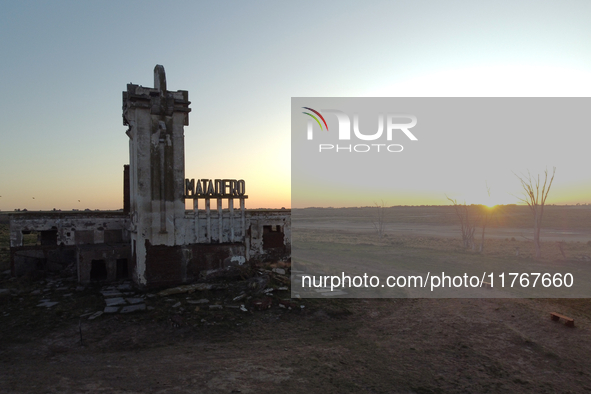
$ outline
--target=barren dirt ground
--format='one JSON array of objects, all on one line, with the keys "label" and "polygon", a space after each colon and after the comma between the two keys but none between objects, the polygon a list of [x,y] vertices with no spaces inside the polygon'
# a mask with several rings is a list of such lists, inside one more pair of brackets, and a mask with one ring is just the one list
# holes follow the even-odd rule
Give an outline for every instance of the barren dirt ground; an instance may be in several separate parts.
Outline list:
[{"label": "barren dirt ground", "polygon": [[[462,236],[458,225],[439,225],[413,224],[397,224],[389,223],[385,225],[384,231],[394,237],[407,236],[439,237],[459,239]],[[566,231],[557,229],[542,229],[541,236],[544,241],[587,242],[591,240],[591,230]],[[371,223],[361,226],[353,221],[339,221],[337,226],[333,223],[311,223],[302,225],[298,228],[309,230],[331,230],[337,227],[341,231],[348,231],[359,233],[374,233],[375,231]],[[520,240],[532,238],[532,230],[501,227],[499,228],[490,228],[486,233],[486,239],[496,239],[515,238]]]},{"label": "barren dirt ground", "polygon": [[[501,300],[461,299],[337,300],[303,300],[304,309],[285,310],[274,305],[270,310],[244,313],[236,310],[194,312],[199,324],[183,324],[175,328],[155,310],[126,315],[104,315],[92,321],[82,319],[83,346],[80,342],[78,318],[56,322],[54,311],[44,310],[25,323],[19,318],[2,317],[3,334],[0,350],[0,391],[10,393],[258,393],[262,392],[311,393],[337,393],[354,392],[387,393],[489,392],[576,393],[591,391],[591,306],[589,300]],[[549,311],[557,310],[574,318],[576,327],[570,328],[549,318]],[[54,323],[43,324],[44,318]]]},{"label": "barren dirt ground", "polygon": [[[415,207],[396,207],[384,208],[384,232],[394,237],[418,236],[431,237],[460,238],[461,234],[458,220],[452,206],[419,206]],[[324,209],[319,208],[297,209],[292,210],[292,220],[296,230],[331,230],[348,231],[358,233],[374,233],[377,212],[375,207],[358,208]],[[545,210],[541,236],[544,241],[586,242],[591,241],[591,206],[546,206]],[[532,239],[532,215],[527,206],[497,206],[486,228],[486,239],[496,239],[515,238],[519,240]],[[476,235],[480,235],[480,225],[477,225]]]}]

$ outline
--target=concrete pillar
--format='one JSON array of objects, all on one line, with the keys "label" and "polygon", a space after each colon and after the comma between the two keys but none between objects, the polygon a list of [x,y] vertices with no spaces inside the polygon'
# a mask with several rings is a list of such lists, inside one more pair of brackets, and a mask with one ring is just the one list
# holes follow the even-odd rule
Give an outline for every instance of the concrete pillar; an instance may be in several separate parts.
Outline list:
[{"label": "concrete pillar", "polygon": [[231,242],[235,242],[234,235],[234,215],[233,198],[229,198],[228,200],[230,216],[230,240]]},{"label": "concrete pillar", "polygon": [[206,219],[207,243],[211,243],[211,220],[210,203],[210,199],[206,197],[205,201]]},{"label": "concrete pillar", "polygon": [[199,243],[199,221],[198,202],[198,198],[194,198],[193,201],[194,224],[195,239],[195,243]]},{"label": "concrete pillar", "polygon": [[130,150],[129,180],[130,202],[129,207],[132,225],[129,230],[132,240],[137,240],[137,253],[135,282],[140,285],[146,285],[146,241],[153,245],[171,246],[185,243],[186,228],[177,228],[184,223],[185,211],[184,186],[185,180],[184,157],[184,126],[188,125],[190,107],[187,91],[167,91],[164,67],[158,64],[154,69],[154,88],[131,84],[127,84],[127,90],[123,92],[123,124],[129,128],[125,131],[129,138]]},{"label": "concrete pillar", "polygon": [[246,239],[246,231],[245,212],[245,200],[244,198],[240,198],[241,222],[242,232],[243,241],[244,240]]},{"label": "concrete pillar", "polygon": [[222,199],[217,197],[218,222],[218,243],[222,243],[223,241],[223,220],[222,203]]}]

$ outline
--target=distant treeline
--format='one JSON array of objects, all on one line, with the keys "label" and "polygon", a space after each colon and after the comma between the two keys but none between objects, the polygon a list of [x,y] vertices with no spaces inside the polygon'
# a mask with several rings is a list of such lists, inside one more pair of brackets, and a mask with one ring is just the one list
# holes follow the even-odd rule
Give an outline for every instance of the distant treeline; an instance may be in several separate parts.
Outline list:
[{"label": "distant treeline", "polygon": [[[442,206],[393,206],[385,209],[385,223],[409,223],[416,224],[449,225],[457,224],[457,217],[452,204]],[[591,230],[591,205],[546,205],[542,224],[544,228],[551,228],[561,230]],[[292,209],[292,217],[304,216],[308,218],[337,220],[341,218],[353,219],[363,221],[371,221],[376,207],[329,208],[314,208]],[[493,208],[495,213],[487,227],[531,228],[533,219],[529,206],[512,204],[510,205],[500,205]],[[476,216],[481,213],[492,208],[481,205],[471,205],[470,208]]]}]

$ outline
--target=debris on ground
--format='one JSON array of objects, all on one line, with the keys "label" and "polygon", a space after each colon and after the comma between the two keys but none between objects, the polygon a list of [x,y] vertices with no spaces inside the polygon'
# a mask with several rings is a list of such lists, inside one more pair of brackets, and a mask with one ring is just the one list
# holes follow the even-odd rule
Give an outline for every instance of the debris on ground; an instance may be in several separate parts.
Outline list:
[{"label": "debris on ground", "polygon": [[179,286],[167,289],[159,292],[158,295],[161,296],[165,296],[169,295],[199,291],[223,289],[225,286],[217,284],[201,283],[195,283],[195,284]]},{"label": "debris on ground", "polygon": [[48,275],[34,279],[11,278],[0,282],[0,299],[4,305],[2,316],[21,315],[28,308],[36,308],[37,313],[43,315],[46,322],[53,324],[82,319],[89,324],[107,319],[122,319],[126,315],[130,315],[129,319],[143,319],[162,322],[173,321],[172,327],[224,324],[241,325],[240,320],[255,312],[274,310],[278,313],[300,312],[303,306],[300,299],[289,299],[291,267],[291,263],[281,263],[281,265],[270,264],[209,271],[195,283],[163,289],[138,290],[129,279],[110,283],[92,282],[82,285],[74,279]]}]

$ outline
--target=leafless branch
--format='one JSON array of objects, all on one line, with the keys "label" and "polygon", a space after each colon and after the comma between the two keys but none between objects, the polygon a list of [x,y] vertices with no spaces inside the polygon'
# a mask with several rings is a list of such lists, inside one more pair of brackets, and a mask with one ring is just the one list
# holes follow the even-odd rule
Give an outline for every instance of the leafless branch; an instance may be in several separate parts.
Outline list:
[{"label": "leafless branch", "polygon": [[382,238],[384,234],[385,222],[385,211],[384,202],[385,201],[381,200],[381,206],[380,204],[379,206],[377,202],[373,202],[376,208],[376,214],[372,221],[372,223],[378,234],[378,238]]},{"label": "leafless branch", "polygon": [[446,197],[453,205],[456,215],[459,219],[462,237],[462,243],[465,248],[474,248],[474,237],[475,227],[477,220],[475,220],[473,213],[470,208],[465,202],[462,204],[458,203],[457,200],[453,199],[446,195]]},{"label": "leafless branch", "polygon": [[523,193],[524,197],[516,197],[522,202],[526,203],[529,207],[534,219],[533,228],[533,239],[535,247],[535,254],[536,258],[540,258],[541,254],[540,233],[545,204],[555,175],[556,167],[553,167],[552,177],[548,181],[548,169],[545,170],[543,183],[541,182],[539,173],[534,179],[530,172],[527,173],[527,177],[523,174],[520,176],[514,173],[514,174],[519,180],[523,189]]}]

